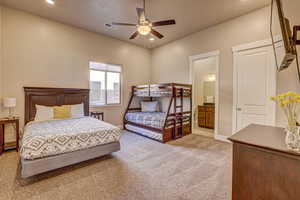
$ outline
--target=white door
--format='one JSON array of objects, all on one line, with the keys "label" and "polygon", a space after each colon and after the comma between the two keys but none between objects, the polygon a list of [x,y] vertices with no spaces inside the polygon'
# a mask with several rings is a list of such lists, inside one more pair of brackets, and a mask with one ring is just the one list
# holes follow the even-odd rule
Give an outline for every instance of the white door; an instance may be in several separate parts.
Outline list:
[{"label": "white door", "polygon": [[270,101],[270,97],[276,95],[276,70],[273,50],[272,46],[265,46],[252,49],[238,51],[234,52],[234,104],[233,112],[234,117],[233,126],[234,133],[244,128],[250,124],[275,125],[276,107],[274,102]]}]

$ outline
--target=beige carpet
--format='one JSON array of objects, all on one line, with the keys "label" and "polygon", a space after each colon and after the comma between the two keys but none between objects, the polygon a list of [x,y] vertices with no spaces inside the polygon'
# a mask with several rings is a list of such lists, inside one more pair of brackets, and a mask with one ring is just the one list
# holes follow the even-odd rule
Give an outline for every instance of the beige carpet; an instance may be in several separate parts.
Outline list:
[{"label": "beige carpet", "polygon": [[122,150],[109,156],[75,165],[51,172],[26,180],[20,178],[18,155],[14,152],[8,152],[0,156],[0,200],[17,199],[45,200],[49,199],[54,200],[76,200],[78,199],[117,200],[221,200],[230,199],[231,191],[231,145],[226,143],[217,142],[210,138],[192,135],[168,144],[162,144],[131,133],[125,132],[121,140]]}]

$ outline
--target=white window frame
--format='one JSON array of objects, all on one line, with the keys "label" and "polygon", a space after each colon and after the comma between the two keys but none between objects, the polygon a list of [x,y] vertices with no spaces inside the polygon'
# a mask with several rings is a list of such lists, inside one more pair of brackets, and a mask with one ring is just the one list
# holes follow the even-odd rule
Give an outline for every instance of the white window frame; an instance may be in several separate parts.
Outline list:
[{"label": "white window frame", "polygon": [[[119,72],[108,70],[103,70],[92,68],[89,65],[89,72],[94,71],[104,72],[105,74],[105,102],[104,104],[100,104],[94,103],[90,100],[90,106],[93,107],[98,107],[115,106],[121,106],[122,104],[122,98],[123,94],[122,89],[122,74],[123,70],[122,65],[117,64],[103,63],[97,62],[93,62],[96,63],[107,65],[110,65],[117,66],[121,68],[121,71]],[[119,103],[107,103],[107,72],[115,73],[119,73],[119,84],[120,82],[119,88],[119,92],[120,96],[119,99]],[[89,78],[89,86],[91,82],[91,81]],[[92,61],[91,60],[90,64],[91,66]]]}]

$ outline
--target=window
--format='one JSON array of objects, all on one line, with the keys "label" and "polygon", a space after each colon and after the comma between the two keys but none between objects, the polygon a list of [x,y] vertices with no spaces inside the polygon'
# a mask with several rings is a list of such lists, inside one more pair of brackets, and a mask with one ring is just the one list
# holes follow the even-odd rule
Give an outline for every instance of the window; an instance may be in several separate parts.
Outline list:
[{"label": "window", "polygon": [[90,104],[93,105],[99,106],[104,105],[111,105],[120,104],[121,102],[121,66],[108,64],[98,63],[94,62],[90,62]]}]

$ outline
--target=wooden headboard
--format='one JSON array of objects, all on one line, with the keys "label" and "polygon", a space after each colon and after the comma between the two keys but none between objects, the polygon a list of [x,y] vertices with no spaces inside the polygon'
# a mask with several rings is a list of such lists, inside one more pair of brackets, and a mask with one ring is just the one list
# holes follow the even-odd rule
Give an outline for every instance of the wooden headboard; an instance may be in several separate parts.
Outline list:
[{"label": "wooden headboard", "polygon": [[29,122],[34,120],[36,112],[36,105],[52,106],[69,105],[79,104],[84,103],[84,110],[85,116],[89,116],[89,89],[82,89],[60,88],[53,88],[31,87],[24,87],[25,97],[25,125]]}]

